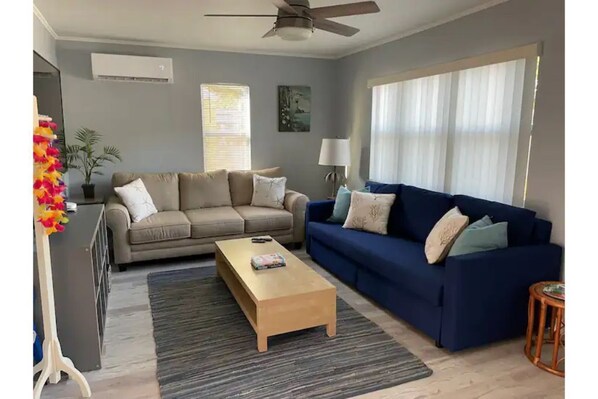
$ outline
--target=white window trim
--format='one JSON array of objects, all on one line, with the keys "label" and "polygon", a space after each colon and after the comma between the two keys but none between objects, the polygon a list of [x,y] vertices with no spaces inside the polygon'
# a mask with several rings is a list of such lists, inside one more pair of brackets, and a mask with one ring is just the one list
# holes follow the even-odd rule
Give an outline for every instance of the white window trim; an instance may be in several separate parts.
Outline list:
[{"label": "white window trim", "polygon": [[425,77],[463,70],[498,63],[524,58],[536,58],[542,55],[542,42],[531,44],[509,49],[461,59],[455,61],[444,63],[422,68],[413,69],[381,77],[374,78],[367,80],[367,87],[370,88],[377,86]]}]

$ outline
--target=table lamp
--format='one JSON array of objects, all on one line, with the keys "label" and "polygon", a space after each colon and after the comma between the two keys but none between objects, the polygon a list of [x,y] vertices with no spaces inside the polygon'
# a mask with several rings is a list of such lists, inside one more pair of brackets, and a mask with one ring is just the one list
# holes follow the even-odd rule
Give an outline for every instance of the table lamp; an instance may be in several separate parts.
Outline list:
[{"label": "table lamp", "polygon": [[336,187],[337,181],[341,180],[343,176],[342,173],[337,173],[336,168],[338,166],[346,166],[350,165],[350,144],[349,139],[328,139],[324,138],[322,143],[319,160],[319,165],[332,166],[334,170],[326,175],[325,180],[332,182],[332,192],[331,197],[335,197],[337,188]]}]

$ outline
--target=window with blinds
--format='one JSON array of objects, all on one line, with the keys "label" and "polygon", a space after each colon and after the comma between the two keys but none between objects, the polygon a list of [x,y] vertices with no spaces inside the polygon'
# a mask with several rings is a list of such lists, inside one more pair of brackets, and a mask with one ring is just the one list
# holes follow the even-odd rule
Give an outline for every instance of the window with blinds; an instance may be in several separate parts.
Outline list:
[{"label": "window with blinds", "polygon": [[236,170],[251,170],[250,98],[249,86],[239,85],[215,84],[201,84],[202,122],[204,166],[204,171],[209,171],[221,169]]},{"label": "window with blinds", "polygon": [[[528,148],[521,144],[529,142],[530,118],[522,118],[522,101],[524,97],[524,78],[526,74],[526,58],[521,58],[504,62],[373,86],[370,162],[370,179],[389,183],[400,182],[434,190],[470,195],[511,204],[523,205],[519,197],[524,185],[527,164]],[[528,105],[525,109],[530,111],[533,104],[533,96],[527,95]],[[534,71],[537,65],[530,65]]]}]

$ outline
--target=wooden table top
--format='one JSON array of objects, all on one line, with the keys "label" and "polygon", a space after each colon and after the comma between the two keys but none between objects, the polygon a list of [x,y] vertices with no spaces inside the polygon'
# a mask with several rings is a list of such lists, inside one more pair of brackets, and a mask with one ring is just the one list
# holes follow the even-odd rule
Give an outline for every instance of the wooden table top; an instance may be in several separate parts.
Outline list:
[{"label": "wooden table top", "polygon": [[[237,239],[218,241],[215,244],[231,266],[238,278],[254,301],[261,302],[286,297],[310,293],[337,288],[308,266],[280,244],[274,240],[266,243],[252,243],[250,238]],[[279,252],[286,260],[287,266],[272,269],[260,270],[254,270],[250,262],[252,256],[269,254]]]}]

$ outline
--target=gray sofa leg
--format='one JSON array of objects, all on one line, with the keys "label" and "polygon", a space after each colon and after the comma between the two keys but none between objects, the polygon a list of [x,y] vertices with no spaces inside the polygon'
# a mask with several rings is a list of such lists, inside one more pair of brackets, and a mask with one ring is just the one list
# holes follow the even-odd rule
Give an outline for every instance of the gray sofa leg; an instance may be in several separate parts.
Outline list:
[{"label": "gray sofa leg", "polygon": [[298,250],[302,248],[303,244],[303,242],[297,242],[293,244],[294,249]]},{"label": "gray sofa leg", "polygon": [[125,264],[126,265],[119,264],[118,266],[119,272],[123,272],[127,271],[127,265]]}]

